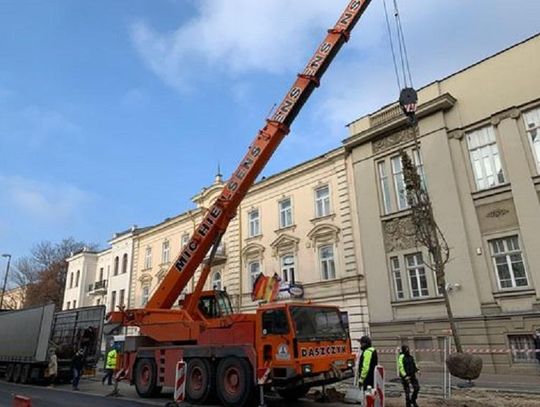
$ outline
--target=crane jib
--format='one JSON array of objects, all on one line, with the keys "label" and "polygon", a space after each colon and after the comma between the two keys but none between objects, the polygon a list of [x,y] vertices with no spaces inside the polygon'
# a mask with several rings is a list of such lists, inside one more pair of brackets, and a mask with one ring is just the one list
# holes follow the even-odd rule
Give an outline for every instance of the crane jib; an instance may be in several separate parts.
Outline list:
[{"label": "crane jib", "polygon": [[203,217],[202,221],[197,227],[190,240],[183,248],[173,265],[156,291],[145,306],[148,308],[170,308],[176,299],[194,275],[197,269],[212,246],[217,244],[219,238],[225,231],[230,221],[235,215],[242,200],[284,137],[289,132],[290,126],[305,103],[308,99],[343,44],[348,40],[350,33],[372,0],[351,0],[334,27],[329,30],[327,35],[287,93],[272,116],[267,120],[267,124],[258,134],[235,171],[224,187],[220,195]]}]

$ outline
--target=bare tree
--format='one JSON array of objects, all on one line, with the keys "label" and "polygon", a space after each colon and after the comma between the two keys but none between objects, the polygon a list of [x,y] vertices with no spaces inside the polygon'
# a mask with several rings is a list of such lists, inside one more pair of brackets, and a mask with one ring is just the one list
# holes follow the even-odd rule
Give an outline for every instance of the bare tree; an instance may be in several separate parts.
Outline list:
[{"label": "bare tree", "polygon": [[[402,150],[401,155],[404,179],[406,187],[407,198],[411,208],[412,214],[412,221],[415,229],[416,239],[417,243],[425,247],[429,254],[429,259],[424,261],[426,266],[434,271],[438,288],[444,299],[447,314],[456,349],[459,353],[463,352],[461,342],[449,298],[449,294],[447,288],[445,274],[445,267],[450,258],[450,249],[446,240],[434,217],[431,201],[423,180],[418,173],[416,165],[406,152]],[[417,126],[411,126],[410,131],[414,132],[415,145],[419,155],[419,144],[416,137]]]}]

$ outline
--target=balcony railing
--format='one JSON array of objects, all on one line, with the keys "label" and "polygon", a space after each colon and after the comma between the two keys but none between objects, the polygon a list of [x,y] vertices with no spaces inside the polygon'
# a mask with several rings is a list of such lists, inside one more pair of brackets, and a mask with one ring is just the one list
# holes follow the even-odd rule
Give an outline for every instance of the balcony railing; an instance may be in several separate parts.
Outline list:
[{"label": "balcony railing", "polygon": [[107,280],[102,280],[89,285],[89,294],[92,295],[98,295],[103,294],[107,292]]}]

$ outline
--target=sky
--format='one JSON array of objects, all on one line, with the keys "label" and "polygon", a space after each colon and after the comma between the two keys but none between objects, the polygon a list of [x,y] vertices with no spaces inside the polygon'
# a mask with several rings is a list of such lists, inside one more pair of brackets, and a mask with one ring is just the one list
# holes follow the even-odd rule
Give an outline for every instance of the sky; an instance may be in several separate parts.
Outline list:
[{"label": "sky", "polygon": [[[27,255],[34,244],[44,240],[56,242],[68,236],[105,247],[112,234],[134,225],[149,226],[194,207],[190,198],[212,183],[219,163],[225,179],[230,176],[274,104],[279,102],[349,1],[345,0],[16,0],[0,0],[0,251],[17,257]],[[382,0],[374,0],[294,124],[291,131],[261,175],[268,176],[336,148],[347,135],[346,124],[397,99],[398,91],[393,69]],[[539,32],[540,0],[400,0],[399,4],[414,84],[417,88],[461,69]]]}]

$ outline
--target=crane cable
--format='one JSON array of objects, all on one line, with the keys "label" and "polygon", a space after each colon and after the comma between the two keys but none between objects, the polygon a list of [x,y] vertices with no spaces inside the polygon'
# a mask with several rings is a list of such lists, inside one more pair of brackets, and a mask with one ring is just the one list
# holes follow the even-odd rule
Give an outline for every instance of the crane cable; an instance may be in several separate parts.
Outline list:
[{"label": "crane cable", "polygon": [[395,23],[395,28],[397,40],[397,48],[399,51],[399,58],[401,67],[399,67],[394,46],[394,42],[386,0],[383,0],[386,22],[393,62],[395,74],[400,94],[399,101],[402,111],[408,118],[411,125],[416,124],[416,113],[418,97],[416,92],[413,87],[413,83],[406,44],[398,6],[397,0],[393,0],[394,15]]}]

